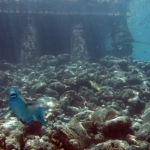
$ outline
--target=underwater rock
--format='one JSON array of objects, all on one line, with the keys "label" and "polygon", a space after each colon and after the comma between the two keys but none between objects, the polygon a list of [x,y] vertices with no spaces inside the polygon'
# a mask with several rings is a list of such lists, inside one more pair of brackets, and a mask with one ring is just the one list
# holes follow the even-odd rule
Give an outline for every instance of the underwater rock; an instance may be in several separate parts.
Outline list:
[{"label": "underwater rock", "polygon": [[[117,69],[116,71],[116,69],[112,72],[112,76],[114,76],[110,78],[114,79],[114,84],[112,81],[113,86],[118,88],[123,86],[126,85],[127,79],[126,74],[125,76],[125,72],[123,72]],[[110,71],[111,71],[111,70],[110,69]],[[116,80],[116,81],[115,82],[115,80]]]},{"label": "underwater rock", "polygon": [[72,90],[68,90],[70,91],[66,91],[60,98],[59,102],[61,106],[62,109],[66,110],[68,106],[79,106],[77,107],[83,106],[83,98],[78,95],[76,91]]},{"label": "underwater rock", "polygon": [[67,79],[64,79],[62,82],[62,83],[69,86],[73,89],[76,89],[76,82],[77,78],[75,77],[71,77]]},{"label": "underwater rock", "polygon": [[[4,101],[5,97],[5,92],[7,91],[3,89],[3,90],[0,94],[2,99],[0,99],[0,110],[2,108],[6,108],[8,105],[8,103],[5,99]],[[3,97],[3,95],[4,95],[4,96]]]},{"label": "underwater rock", "polygon": [[136,122],[134,123],[133,123],[131,128],[135,131],[137,131],[141,128],[142,124],[141,124],[137,122]]},{"label": "underwater rock", "polygon": [[139,92],[135,91],[133,91],[134,96],[133,97],[128,99],[128,104],[129,102],[131,106],[136,106],[139,102],[140,104],[140,97],[141,97]]},{"label": "underwater rock", "polygon": [[136,140],[136,144],[132,144],[130,147],[131,150],[133,149],[134,150],[148,150],[150,146],[150,143],[140,140]]},{"label": "underwater rock", "polygon": [[118,112],[115,110],[111,108],[112,109],[108,108],[101,108],[91,113],[89,117],[91,121],[95,124],[96,124],[100,125],[105,123],[105,121],[112,119],[118,116]]},{"label": "underwater rock", "polygon": [[136,134],[136,135],[139,140],[144,140],[148,142],[150,142],[150,129],[149,131],[150,127],[150,122],[149,124],[150,120],[150,102],[146,104],[144,112],[142,115],[142,118],[143,124],[140,128]]},{"label": "underwater rock", "polygon": [[135,96],[135,94],[133,93],[139,93],[136,91],[134,92],[133,89],[128,89],[130,88],[127,89],[123,89],[120,94],[121,95],[119,95],[121,99],[126,101],[131,98]]},{"label": "underwater rock", "polygon": [[57,127],[58,129],[57,133],[54,138],[58,138],[62,143],[62,147],[66,149],[77,150],[82,150],[88,147],[90,143],[91,140],[86,131],[82,125],[81,122],[80,122],[75,118],[74,118],[65,126],[59,126]]},{"label": "underwater rock", "polygon": [[[24,135],[36,134],[34,135],[40,135],[41,133],[42,124],[36,120],[33,121],[29,123],[25,124],[24,131],[23,129],[24,133],[23,131]],[[46,117],[45,116],[45,118],[46,118]]]},{"label": "underwater rock", "polygon": [[127,69],[129,66],[129,62],[127,60],[118,58],[113,56],[106,56],[102,58],[101,58],[99,62],[101,64],[109,68],[111,68],[113,66],[117,66],[118,65],[122,70],[126,71],[129,69]]},{"label": "underwater rock", "polygon": [[91,110],[93,110],[97,108],[96,101],[97,100],[93,98],[90,100],[93,101],[91,100],[95,101],[95,102],[85,102],[85,107],[86,107]]},{"label": "underwater rock", "polygon": [[41,94],[45,92],[45,89],[47,85],[45,82],[39,82],[37,83],[33,85],[32,85],[31,89],[31,93],[38,93],[36,94],[40,93],[41,93]]},{"label": "underwater rock", "polygon": [[128,71],[129,69],[129,62],[127,60],[123,59],[122,58],[122,62],[121,60],[118,64],[123,71]]},{"label": "underwater rock", "polygon": [[136,136],[129,134],[128,134],[126,138],[126,141],[131,145],[132,144],[136,145],[137,143]]},{"label": "underwater rock", "polygon": [[142,92],[143,96],[147,98],[149,98],[150,96],[150,91],[148,90],[146,90]]},{"label": "underwater rock", "polygon": [[112,150],[117,149],[124,150],[128,150],[129,146],[129,145],[126,141],[118,140],[109,140],[106,142],[104,142],[96,145],[94,149],[91,150]]},{"label": "underwater rock", "polygon": [[6,73],[2,71],[0,71],[0,85],[2,86],[6,86],[4,85],[8,84],[8,77],[7,73]]},{"label": "underwater rock", "polygon": [[147,76],[150,77],[150,71],[149,69],[146,73]]},{"label": "underwater rock", "polygon": [[146,80],[142,82],[142,86],[144,87],[147,92],[149,92],[150,83],[149,79],[144,79]]},{"label": "underwater rock", "polygon": [[133,75],[133,74],[129,76],[127,82],[128,84],[133,85],[138,85],[142,83],[142,81],[141,76],[135,75]]},{"label": "underwater rock", "polygon": [[0,146],[1,150],[3,148],[5,148],[5,141],[6,135],[2,132],[0,132]]},{"label": "underwater rock", "polygon": [[68,91],[63,94],[60,98],[59,102],[60,104],[62,109],[66,110],[69,105],[70,107],[71,102],[74,100],[77,94],[76,91],[70,90],[72,91]]},{"label": "underwater rock", "polygon": [[145,123],[147,124],[143,124],[139,130],[137,130],[139,131],[135,133],[136,136],[138,140],[146,141],[150,143],[150,129],[149,131],[150,127],[150,123]]},{"label": "underwater rock", "polygon": [[94,104],[97,104],[98,102],[97,96],[96,98],[94,91],[93,93],[93,90],[89,89],[86,87],[81,87],[78,92],[78,95],[83,98],[84,102],[85,101],[84,105],[85,103],[85,106],[92,110],[94,108]]},{"label": "underwater rock", "polygon": [[90,110],[84,110],[84,111],[77,113],[79,114],[74,115],[75,118],[79,118],[78,119],[83,121],[84,119],[84,121],[88,119],[89,119],[90,115],[94,112]]},{"label": "underwater rock", "polygon": [[91,87],[91,85],[87,79],[82,78],[78,77],[80,78],[77,78],[75,83],[76,85],[77,90],[78,89],[83,86],[86,87]]},{"label": "underwater rock", "polygon": [[105,138],[102,133],[97,133],[99,134],[95,134],[94,139],[93,137],[92,141],[97,144],[100,143],[101,143],[105,141]]},{"label": "underwater rock", "polygon": [[100,96],[100,98],[104,100],[109,101],[109,100],[114,98],[114,93],[115,93],[114,89],[110,87],[106,87],[102,92]]},{"label": "underwater rock", "polygon": [[92,82],[88,80],[83,78],[72,77],[68,79],[64,79],[63,83],[67,85],[72,86],[70,87],[74,90],[78,90],[79,88],[85,86],[83,87],[95,88],[93,87],[92,87],[90,82]]},{"label": "underwater rock", "polygon": [[150,63],[148,62],[144,62],[146,63],[141,62],[142,64],[141,68],[146,72],[149,70],[150,70]]},{"label": "underwater rock", "polygon": [[66,81],[72,77],[72,78],[75,77],[75,73],[71,70],[65,67],[66,68],[62,69],[58,72],[57,73],[57,78],[59,78],[59,80],[62,80],[62,83],[65,84],[64,80],[65,78],[65,82]]},{"label": "underwater rock", "polygon": [[37,62],[41,61],[39,62],[41,62],[39,65],[40,69],[43,70],[47,68],[49,66],[56,66],[58,62],[57,58],[55,56],[51,55],[44,55],[39,58],[37,58]]},{"label": "underwater rock", "polygon": [[121,112],[122,110],[126,108],[126,106],[124,102],[120,100],[114,99],[113,98],[111,105],[111,107],[117,111]]},{"label": "underwater rock", "polygon": [[123,100],[125,100],[123,101],[134,109],[133,111],[136,112],[141,112],[141,111],[144,107],[142,106],[144,106],[142,101],[141,98],[142,96],[140,92],[136,90],[128,88],[129,89],[124,89],[120,92],[118,96]]},{"label": "underwater rock", "polygon": [[60,96],[58,92],[49,88],[46,88],[45,90],[45,94],[49,96],[53,97],[57,99],[59,99]]},{"label": "underwater rock", "polygon": [[62,93],[61,94],[70,89],[70,86],[65,85],[59,82],[52,82],[54,83],[50,83],[50,85],[49,85],[51,89],[52,89],[58,92],[58,93]]},{"label": "underwater rock", "polygon": [[46,106],[48,106],[50,108],[54,108],[58,106],[59,105],[57,99],[53,97],[49,97],[43,96],[45,97],[41,97],[36,100],[39,101],[40,101],[46,104]]},{"label": "underwater rock", "polygon": [[145,63],[144,61],[134,60],[133,61],[133,66],[134,64],[137,68],[142,69],[144,67]]},{"label": "underwater rock", "polygon": [[6,149],[9,149],[7,150],[11,149],[20,150],[21,149],[20,142],[18,139],[19,138],[14,137],[10,135],[8,138],[7,136],[5,141],[6,147]]},{"label": "underwater rock", "polygon": [[[1,124],[0,129],[2,134],[0,135],[2,136],[1,138],[3,139],[1,139],[2,141],[0,143],[1,143],[0,146],[2,146],[2,148],[6,149],[10,150],[8,149],[13,149],[20,150],[22,145],[23,140],[23,136],[21,135],[23,135],[24,125],[19,122],[16,118],[11,118],[8,120],[7,118],[6,122],[4,119],[3,122],[5,123]],[[2,135],[6,135],[5,136],[4,138]]]},{"label": "underwater rock", "polygon": [[147,141],[137,140],[137,137],[132,135],[127,135],[126,140],[131,146],[130,145],[131,149],[141,149],[142,150],[149,149],[150,143],[146,142]]},{"label": "underwater rock", "polygon": [[30,135],[26,137],[25,142],[24,150],[38,149],[42,149],[45,150],[43,149],[50,150],[56,150],[57,148],[55,145],[49,142],[49,139],[44,136],[41,137],[33,135]]},{"label": "underwater rock", "polygon": [[[50,80],[47,78],[48,77],[45,70],[43,72],[39,72],[37,71],[37,72],[35,72],[35,77],[33,73],[34,79],[32,80],[34,84],[35,82],[44,82],[47,83]],[[37,77],[36,77],[36,74],[37,74]],[[34,72],[33,72],[34,73]]]},{"label": "underwater rock", "polygon": [[9,135],[14,134],[12,135],[17,135],[17,136],[22,134],[24,127],[25,126],[16,119],[18,118],[13,117],[9,117],[9,120],[7,119],[2,120],[3,124],[1,124],[0,129],[4,134]]},{"label": "underwater rock", "polygon": [[79,111],[79,108],[70,106],[67,107],[67,112],[70,116],[74,116],[75,114],[79,113],[80,109]]},{"label": "underwater rock", "polygon": [[111,138],[113,139],[118,138],[122,139],[123,137],[125,138],[127,134],[132,133],[130,128],[131,126],[131,122],[129,118],[124,116],[118,116],[119,114],[116,110],[108,108],[103,108],[94,112],[89,115],[90,120],[94,123],[99,130],[102,131],[104,137],[107,138]]},{"label": "underwater rock", "polygon": [[121,78],[116,76],[117,77],[111,77],[109,80],[108,85],[118,88],[123,86],[124,84],[125,86],[126,80],[125,78]]},{"label": "underwater rock", "polygon": [[150,121],[150,102],[148,103],[147,103],[145,107],[144,114],[142,115],[142,119],[144,124],[147,123],[149,123]]},{"label": "underwater rock", "polygon": [[1,60],[0,63],[0,70],[3,71],[13,71],[13,72],[17,70],[17,67],[14,65],[7,62],[3,60]]},{"label": "underwater rock", "polygon": [[60,54],[62,55],[57,55],[57,61],[58,59],[57,65],[61,65],[69,63],[70,59],[70,55],[68,54]]},{"label": "underwater rock", "polygon": [[118,138],[122,138],[126,136],[127,134],[131,133],[130,126],[131,128],[131,122],[129,118],[124,116],[119,116],[121,117],[117,117],[113,119],[106,121],[102,130],[103,130],[103,132],[104,136],[108,138],[108,137],[111,138],[115,139]]},{"label": "underwater rock", "polygon": [[22,74],[26,75],[30,75],[30,72],[31,74],[33,70],[31,68],[27,68],[23,67],[21,71]]}]

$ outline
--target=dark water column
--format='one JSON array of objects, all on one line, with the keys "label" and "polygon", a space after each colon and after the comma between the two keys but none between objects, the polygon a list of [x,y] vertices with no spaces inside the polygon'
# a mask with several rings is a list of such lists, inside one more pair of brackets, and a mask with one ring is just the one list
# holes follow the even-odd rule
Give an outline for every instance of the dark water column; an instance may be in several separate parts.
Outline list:
[{"label": "dark water column", "polygon": [[32,61],[33,59],[39,55],[39,49],[38,36],[34,20],[32,16],[30,16],[29,18],[28,16],[27,24],[26,29],[25,27],[24,34],[22,39],[21,50],[21,61],[20,59],[21,64],[27,64],[27,63]]},{"label": "dark water column", "polygon": [[76,24],[73,28],[71,35],[71,62],[84,61],[89,61],[89,56],[87,48],[86,42],[84,38],[84,34],[83,27],[81,24]]},{"label": "dark water column", "polygon": [[127,26],[126,19],[127,18],[117,18],[113,20],[112,19],[111,25],[111,29],[112,45],[113,48],[112,53],[113,55],[118,57],[129,56],[132,54],[133,43],[133,39],[131,34]]}]

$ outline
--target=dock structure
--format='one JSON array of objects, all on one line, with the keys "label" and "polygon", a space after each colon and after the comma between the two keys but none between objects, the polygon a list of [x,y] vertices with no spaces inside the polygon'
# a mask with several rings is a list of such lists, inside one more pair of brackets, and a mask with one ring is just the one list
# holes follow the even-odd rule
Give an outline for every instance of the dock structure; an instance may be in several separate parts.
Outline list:
[{"label": "dock structure", "polygon": [[35,14],[41,14],[60,15],[87,15],[106,16],[130,16],[130,12],[127,6],[129,2],[129,0],[0,0],[0,13],[16,13]]},{"label": "dock structure", "polygon": [[130,16],[129,4],[130,0],[0,0],[0,46],[0,59],[3,58],[10,61],[11,59],[24,64],[27,62],[32,61],[35,56],[39,56],[40,54],[57,55],[65,53],[70,54],[72,62],[83,61],[90,61],[97,62],[99,59],[101,57],[112,54],[118,57],[130,56],[132,53],[132,45],[133,41],[132,36],[128,28],[127,23],[127,17]]}]

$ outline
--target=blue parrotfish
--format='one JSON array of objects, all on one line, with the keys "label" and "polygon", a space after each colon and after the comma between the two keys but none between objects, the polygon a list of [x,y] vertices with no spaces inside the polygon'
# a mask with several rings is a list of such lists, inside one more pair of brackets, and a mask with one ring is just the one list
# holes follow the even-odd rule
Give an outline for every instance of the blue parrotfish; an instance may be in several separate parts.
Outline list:
[{"label": "blue parrotfish", "polygon": [[48,125],[48,124],[44,119],[44,111],[48,109],[47,107],[43,105],[40,101],[36,100],[29,101],[27,102],[23,97],[18,89],[14,87],[11,87],[8,91],[8,101],[9,107],[0,117],[1,118],[7,114],[8,112],[12,111],[18,119],[24,122],[29,123],[33,121],[33,120],[37,120],[38,121],[44,125]]}]

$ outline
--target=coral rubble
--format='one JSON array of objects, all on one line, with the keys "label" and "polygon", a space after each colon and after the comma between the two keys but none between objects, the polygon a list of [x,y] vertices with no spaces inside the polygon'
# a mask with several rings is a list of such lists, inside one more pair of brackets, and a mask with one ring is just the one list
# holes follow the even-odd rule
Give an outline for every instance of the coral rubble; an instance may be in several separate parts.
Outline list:
[{"label": "coral rubble", "polygon": [[111,150],[146,150],[150,149],[150,105],[149,101],[150,93],[150,77],[149,73],[150,69],[150,62],[144,62],[128,59],[121,59],[111,56],[107,56],[99,60],[99,63],[92,63],[80,60],[80,59],[75,62],[70,60],[70,56],[67,54],[63,54],[58,56],[47,56],[47,55],[35,58],[32,62],[28,62],[24,67],[19,64],[15,65],[2,61],[0,65],[0,81],[1,85],[0,90],[0,102],[1,100],[0,112],[2,113],[7,107],[6,91],[11,86],[16,86],[20,88],[24,97],[29,100],[33,99],[37,99],[45,103],[48,107],[48,111],[45,112],[45,118],[49,125],[50,126],[43,126],[35,120],[29,124],[20,121],[12,114],[7,114],[4,118],[0,120],[0,149],[4,149],[8,150],[13,149],[21,149],[25,150],[32,149],[57,150]]}]

